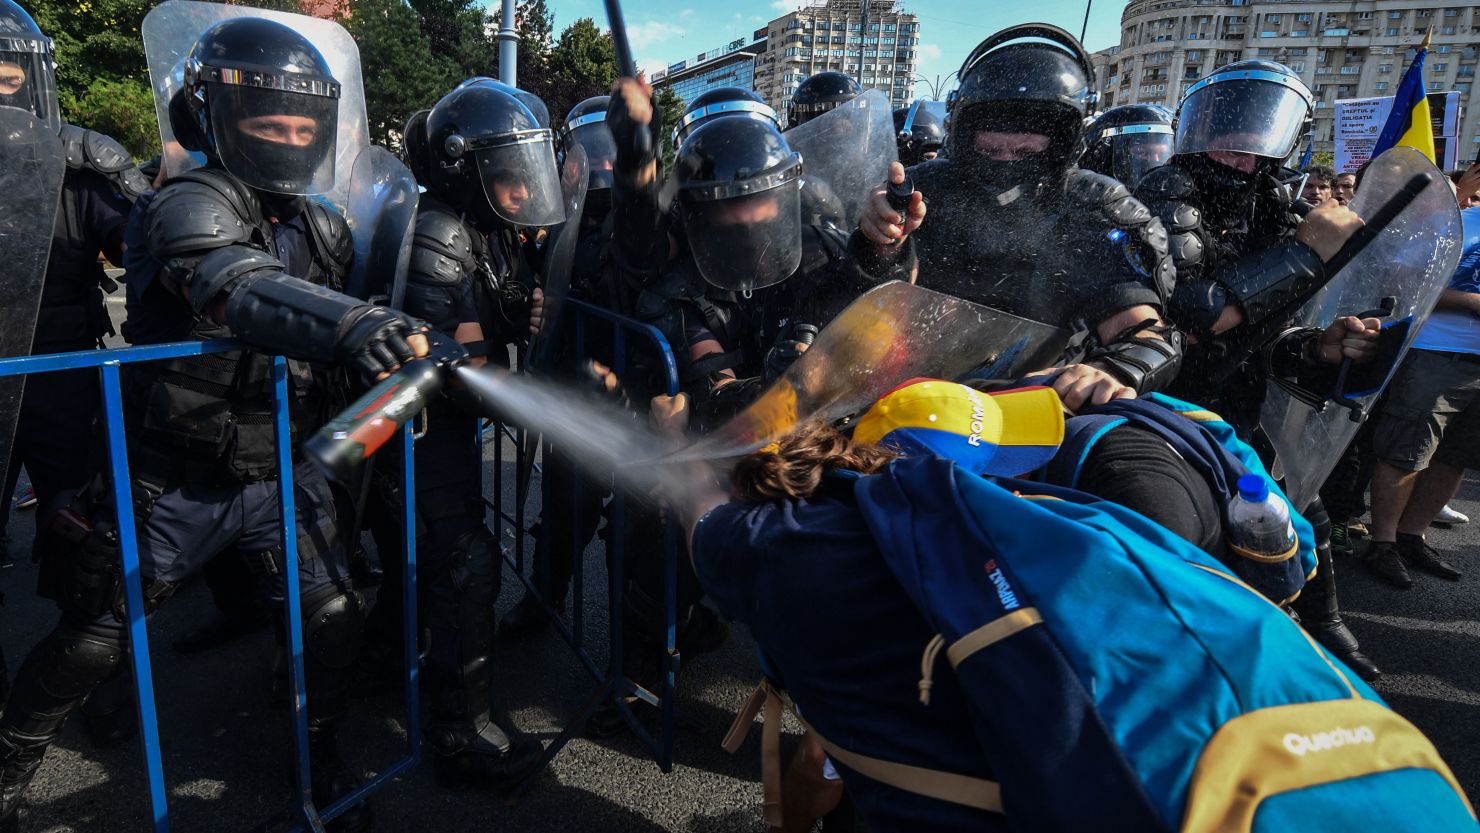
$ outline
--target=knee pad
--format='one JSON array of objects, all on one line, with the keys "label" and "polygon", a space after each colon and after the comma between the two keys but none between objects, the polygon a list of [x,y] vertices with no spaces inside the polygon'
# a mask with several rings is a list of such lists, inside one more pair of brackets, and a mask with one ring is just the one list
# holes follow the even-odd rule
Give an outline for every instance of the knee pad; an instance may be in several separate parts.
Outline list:
[{"label": "knee pad", "polygon": [[118,668],[125,655],[124,637],[121,629],[94,627],[83,629],[69,627],[64,625],[48,637],[37,650],[41,652],[37,680],[42,690],[48,695],[59,700],[72,700],[84,697]]},{"label": "knee pad", "polygon": [[364,621],[364,606],[358,593],[341,591],[331,588],[326,593],[314,598],[303,598],[304,643],[305,653],[325,668],[342,669],[351,666],[358,654]]}]

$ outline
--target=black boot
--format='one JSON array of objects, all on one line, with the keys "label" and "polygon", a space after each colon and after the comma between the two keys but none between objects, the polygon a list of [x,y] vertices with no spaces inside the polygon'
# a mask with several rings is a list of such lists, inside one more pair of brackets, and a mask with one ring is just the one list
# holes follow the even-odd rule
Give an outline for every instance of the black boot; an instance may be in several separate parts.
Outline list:
[{"label": "black boot", "polygon": [[1345,663],[1363,679],[1369,682],[1379,677],[1381,673],[1376,664],[1361,652],[1357,639],[1346,626],[1340,615],[1330,545],[1323,545],[1317,549],[1317,571],[1315,577],[1309,582],[1293,605],[1307,631],[1321,644]]},{"label": "black boot", "polygon": [[118,670],[94,690],[82,707],[82,716],[87,733],[94,746],[101,749],[111,747],[136,737],[139,728],[138,714],[132,676],[126,664],[120,663]]},{"label": "black boot", "polygon": [[[498,637],[500,641],[509,642],[518,641],[540,634],[550,627],[549,620],[533,594],[526,592],[519,602],[501,620],[498,627]],[[557,613],[563,612],[563,601],[556,609]]]},{"label": "black boot", "polygon": [[[309,743],[311,774],[311,790],[316,807],[321,811],[343,796],[360,786],[361,780],[343,761],[337,749],[338,718],[309,718]],[[326,825],[328,833],[365,833],[372,827],[373,817],[369,804],[363,801],[349,808]]]},{"label": "black boot", "polygon": [[533,770],[544,752],[539,742],[497,725],[491,715],[493,672],[491,661],[494,633],[494,602],[498,594],[501,566],[491,533],[481,527],[457,538],[432,584],[429,624],[432,629],[431,652],[428,664],[432,720],[426,738],[434,757],[434,769],[439,782],[450,787],[484,786],[498,789],[514,786]]},{"label": "black boot", "polygon": [[80,706],[87,694],[118,667],[123,655],[121,631],[76,629],[63,625],[43,640],[29,655],[18,672],[14,688],[0,717],[0,831],[7,825],[14,826],[25,791],[39,768],[47,748],[60,732],[67,717]]}]

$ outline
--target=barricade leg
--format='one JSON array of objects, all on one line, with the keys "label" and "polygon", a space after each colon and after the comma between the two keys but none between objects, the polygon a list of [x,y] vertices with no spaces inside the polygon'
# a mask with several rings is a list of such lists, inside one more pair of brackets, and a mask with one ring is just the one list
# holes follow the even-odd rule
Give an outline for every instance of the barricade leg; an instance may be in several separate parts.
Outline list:
[{"label": "barricade leg", "polygon": [[133,670],[140,716],[140,736],[142,741],[156,833],[167,833],[169,823],[147,630],[147,612],[145,607],[133,506],[132,482],[129,470],[123,419],[119,363],[115,361],[101,365],[105,420],[113,492],[123,570],[123,578]]}]

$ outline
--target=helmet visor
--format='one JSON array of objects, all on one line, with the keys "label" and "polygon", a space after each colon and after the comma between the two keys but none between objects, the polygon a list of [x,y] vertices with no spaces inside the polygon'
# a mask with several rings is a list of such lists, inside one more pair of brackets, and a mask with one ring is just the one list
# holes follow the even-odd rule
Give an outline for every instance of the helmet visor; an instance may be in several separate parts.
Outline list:
[{"label": "helmet visor", "polygon": [[708,282],[722,289],[747,292],[779,283],[792,275],[801,262],[801,222],[799,181],[793,178],[776,187],[762,191],[719,199],[703,199],[691,192],[682,193],[680,203],[689,244],[699,271]]},{"label": "helmet visor", "polygon": [[581,124],[568,132],[565,139],[567,149],[578,143],[585,151],[588,164],[588,188],[592,190],[603,189],[612,187],[614,166],[616,158],[616,147],[610,131],[606,126],[604,120],[595,120],[588,123]]},{"label": "helmet visor", "polygon": [[1309,99],[1298,79],[1272,72],[1245,71],[1210,76],[1192,87],[1181,106],[1176,129],[1176,151],[1180,154],[1203,153],[1219,151],[1250,154],[1281,160],[1290,154],[1303,132],[1310,109]]},{"label": "helmet visor", "polygon": [[1111,139],[1113,175],[1128,187],[1133,188],[1150,170],[1168,163],[1174,152],[1174,143],[1170,126],[1156,125],[1166,132],[1126,133]]},{"label": "helmet visor", "polygon": [[537,129],[524,131],[497,139],[498,144],[479,147],[473,153],[486,198],[495,213],[504,220],[518,226],[530,227],[555,225],[566,220],[560,174],[555,158],[552,136],[549,130]]},{"label": "helmet visor", "polygon": [[49,41],[35,38],[0,37],[0,105],[27,110],[54,130],[59,131],[61,122],[57,100],[53,59]]},{"label": "helmet visor", "polygon": [[303,195],[324,194],[334,186],[338,101],[337,95],[323,95],[227,83],[209,83],[206,91],[217,153],[226,170],[252,188],[273,193]]}]

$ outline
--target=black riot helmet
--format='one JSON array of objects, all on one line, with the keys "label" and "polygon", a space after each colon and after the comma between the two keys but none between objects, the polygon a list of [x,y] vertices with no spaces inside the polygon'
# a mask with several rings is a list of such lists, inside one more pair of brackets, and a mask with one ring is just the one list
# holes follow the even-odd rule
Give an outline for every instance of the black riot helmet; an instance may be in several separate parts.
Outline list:
[{"label": "black riot helmet", "polygon": [[427,117],[426,131],[428,146],[429,188],[453,205],[488,220],[490,214],[508,224],[527,227],[555,225],[565,219],[560,175],[556,164],[552,131],[540,126],[528,108],[516,96],[487,84],[464,85],[442,98]]},{"label": "black riot helmet", "polygon": [[[1255,167],[1270,172],[1291,154],[1311,124],[1313,97],[1307,86],[1288,67],[1273,61],[1245,60],[1219,68],[1190,87],[1179,103],[1175,136],[1176,153],[1179,157],[1203,153],[1246,174],[1255,174]],[[1237,156],[1256,157],[1245,163],[1237,163]]]},{"label": "black riot helmet", "polygon": [[40,29],[28,13],[12,0],[0,0],[0,106],[8,106],[29,111],[59,132],[61,123],[58,106],[52,41]]},{"label": "black riot helmet", "polygon": [[517,98],[530,110],[540,127],[548,129],[551,125],[548,107],[542,99],[533,93],[513,86],[493,78],[482,76],[477,76],[465,80],[459,84],[458,89],[472,85],[488,86],[512,94]]},{"label": "black riot helmet", "polygon": [[610,130],[606,124],[606,116],[610,101],[610,96],[597,96],[586,99],[574,106],[567,115],[560,132],[562,153],[568,153],[574,145],[579,145],[585,150],[588,167],[588,191],[611,188],[616,157],[616,147]]},{"label": "black riot helmet", "polygon": [[402,134],[402,151],[403,161],[412,172],[419,184],[426,186],[430,184],[430,152],[426,128],[431,109],[422,109],[414,113],[409,117]]},{"label": "black riot helmet", "polygon": [[903,119],[896,118],[897,141],[901,163],[908,166],[927,160],[927,155],[937,154],[945,143],[946,133],[945,127],[946,105],[943,101],[917,100],[904,113]]},{"label": "black riot helmet", "polygon": [[1050,24],[1034,23],[1011,27],[988,37],[971,52],[957,73],[961,83],[950,103],[950,127],[945,148],[962,174],[1004,193],[1018,187],[1029,188],[1060,180],[1081,153],[1083,119],[1093,110],[1093,69],[1090,58],[1072,35]]},{"label": "black riot helmet", "polygon": [[1167,163],[1174,152],[1172,111],[1159,104],[1130,104],[1113,108],[1104,112],[1087,127],[1085,134],[1086,149],[1078,164],[1082,168],[1113,177],[1132,189],[1149,170]]},{"label": "black riot helmet", "polygon": [[796,270],[801,260],[800,155],[792,151],[778,127],[766,121],[747,118],[712,119],[693,131],[678,150],[675,162],[679,184],[679,208],[689,245],[699,271],[708,282],[723,289],[746,292],[782,282]]},{"label": "black riot helmet", "polygon": [[827,71],[812,75],[803,80],[793,94],[788,114],[789,120],[788,129],[794,128],[863,94],[862,86],[850,76],[836,71]]},{"label": "black riot helmet", "polygon": [[271,193],[297,195],[321,194],[333,187],[340,87],[322,53],[298,31],[272,20],[242,16],[217,23],[201,35],[185,60],[183,90],[208,154],[215,157],[227,171],[252,188]]},{"label": "black riot helmet", "polygon": [[723,87],[705,91],[687,105],[674,130],[673,143],[675,147],[679,146],[698,125],[716,117],[731,116],[742,116],[767,122],[780,129],[780,123],[776,112],[755,91],[734,87]]}]

